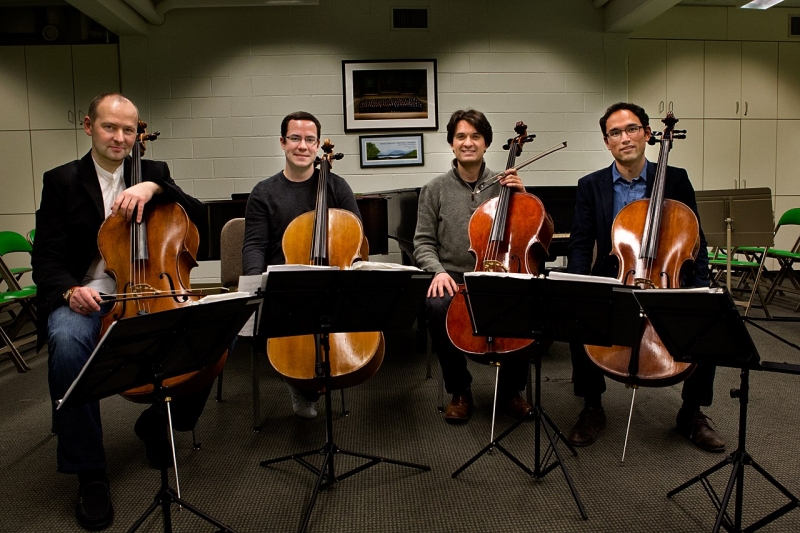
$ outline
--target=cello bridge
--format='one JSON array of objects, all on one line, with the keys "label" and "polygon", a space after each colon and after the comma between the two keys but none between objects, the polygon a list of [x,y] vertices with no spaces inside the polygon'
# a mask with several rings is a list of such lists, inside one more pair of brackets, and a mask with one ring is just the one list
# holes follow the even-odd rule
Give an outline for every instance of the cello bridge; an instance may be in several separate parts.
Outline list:
[{"label": "cello bridge", "polygon": [[654,283],[650,279],[646,278],[634,278],[634,284],[642,289],[655,289],[656,287]]},{"label": "cello bridge", "polygon": [[485,272],[508,272],[508,270],[500,261],[494,260],[484,260],[483,265]]},{"label": "cello bridge", "polygon": [[131,286],[131,293],[137,295],[146,293],[153,294],[157,294],[158,292],[157,290],[148,284],[135,284]]}]

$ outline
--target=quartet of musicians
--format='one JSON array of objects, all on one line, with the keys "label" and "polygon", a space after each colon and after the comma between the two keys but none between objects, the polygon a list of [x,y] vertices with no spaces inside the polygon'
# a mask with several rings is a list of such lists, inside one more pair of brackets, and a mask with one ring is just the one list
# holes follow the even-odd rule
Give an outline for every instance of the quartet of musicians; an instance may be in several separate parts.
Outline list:
[{"label": "quartet of musicians", "polygon": [[[139,115],[136,105],[120,93],[97,95],[83,120],[84,132],[91,137],[92,149],[82,158],[45,172],[32,258],[33,276],[38,288],[39,346],[48,345],[48,379],[52,402],[62,399],[97,345],[104,307],[103,294],[116,294],[117,288],[98,251],[97,236],[102,222],[111,215],[140,221],[149,203],[178,202],[198,228],[205,224],[203,205],[176,185],[165,162],[142,160],[142,182],[131,187],[131,150],[136,140]],[[452,397],[443,415],[447,423],[466,423],[473,413],[472,380],[464,353],[453,346],[447,334],[445,320],[448,307],[466,272],[474,270],[475,257],[469,252],[468,223],[479,203],[498,195],[504,186],[524,193],[524,185],[513,167],[478,197],[475,189],[498,173],[486,167],[483,155],[493,142],[493,129],[482,112],[471,109],[455,111],[446,126],[446,137],[454,155],[450,168],[421,188],[413,257],[420,269],[435,273],[426,298],[427,325],[440,363],[446,389]],[[598,122],[613,163],[579,180],[566,269],[573,273],[617,277],[619,264],[611,252],[611,228],[615,215],[630,202],[650,196],[657,166],[645,158],[645,147],[652,134],[646,110],[630,102],[611,105]],[[261,274],[268,265],[284,264],[281,242],[285,229],[296,216],[314,210],[319,169],[314,166],[322,135],[320,122],[308,112],[293,112],[282,120],[279,141],[286,158],[283,170],[255,185],[247,204],[242,260],[244,274]],[[99,401],[56,412],[58,472],[78,475],[77,522],[88,530],[104,529],[112,523],[114,514],[106,466]],[[582,345],[570,345],[575,395],[584,399],[584,405],[567,437],[574,446],[592,445],[607,425],[602,399],[606,383],[602,372],[588,357]],[[676,431],[695,445],[710,452],[724,451],[725,444],[700,408],[712,404],[715,367],[701,365],[683,384],[682,405],[676,416]],[[528,361],[521,357],[500,367],[497,405],[515,417],[527,416],[532,408],[521,394],[525,384]],[[171,460],[168,440],[162,428],[158,405],[145,409],[134,425],[134,433],[144,444],[146,458],[155,469],[167,465]],[[179,431],[192,430],[202,412],[211,388],[211,384],[198,391],[171,401],[173,428]],[[667,167],[665,197],[683,202],[697,214],[695,195],[685,169]],[[361,219],[353,193],[346,181],[332,172],[328,179],[328,208],[347,209]],[[315,418],[318,393],[287,386],[295,414],[305,418]],[[706,242],[701,229],[699,253],[690,272],[685,275],[684,286],[709,285]]]}]

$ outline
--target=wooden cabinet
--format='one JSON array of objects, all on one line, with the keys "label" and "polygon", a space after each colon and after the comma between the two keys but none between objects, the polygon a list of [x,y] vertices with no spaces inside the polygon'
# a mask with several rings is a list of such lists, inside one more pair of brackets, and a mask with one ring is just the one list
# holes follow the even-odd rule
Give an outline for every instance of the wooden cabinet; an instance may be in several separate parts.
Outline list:
[{"label": "wooden cabinet", "polygon": [[719,189],[769,187],[775,194],[776,188],[776,147],[778,132],[778,120],[737,120],[705,119],[703,190]]},{"label": "wooden cabinet", "polygon": [[[776,164],[776,194],[781,195],[800,195],[800,120],[779,120],[777,128],[777,140],[776,145],[777,149]],[[799,207],[799,204],[791,207]]]},{"label": "wooden cabinet", "polygon": [[629,100],[643,107],[652,118],[663,117],[670,111],[680,118],[703,118],[703,100],[696,95],[703,93],[704,80],[703,76],[704,54],[703,43],[699,41],[636,40],[630,48],[628,59],[629,81]]},{"label": "wooden cabinet", "polygon": [[97,95],[108,92],[118,92],[120,87],[118,51],[116,45],[77,45],[72,47],[72,70],[74,90],[74,99],[76,118],[76,127],[82,130],[82,121],[87,112],[89,103]]},{"label": "wooden cabinet", "polygon": [[90,149],[91,141],[83,130],[82,119],[92,98],[101,93],[120,91],[118,45],[55,45],[48,46],[0,47],[0,158],[3,163],[0,174],[0,214],[33,214],[40,201],[42,175],[45,171],[83,156]]},{"label": "wooden cabinet", "polygon": [[705,43],[705,81],[704,102],[706,118],[776,119],[777,112],[778,43],[725,41],[710,41]]},{"label": "wooden cabinet", "polygon": [[703,190],[738,188],[739,183],[740,147],[740,120],[729,120],[707,119],[704,123],[703,152]]},{"label": "wooden cabinet", "polygon": [[20,214],[31,213],[35,211],[30,140],[30,131],[0,131],[0,173],[0,214]]},{"label": "wooden cabinet", "polygon": [[704,52],[702,42],[688,41],[667,41],[667,98],[666,111],[671,112],[680,119],[702,118],[704,114],[704,102],[698,95],[703,94],[704,86]]},{"label": "wooden cabinet", "polygon": [[742,113],[742,119],[778,119],[778,43],[756,42],[742,42],[742,74],[741,97],[743,102]]},{"label": "wooden cabinet", "polygon": [[28,108],[31,130],[58,129],[75,129],[75,112],[72,71],[71,46],[62,45],[58,46],[25,46],[28,99]]},{"label": "wooden cabinet", "polygon": [[82,119],[92,98],[98,94],[105,92],[114,92],[119,90],[119,66],[117,45],[59,45],[57,46],[25,46],[28,99],[28,108],[31,130],[48,130],[81,128]]},{"label": "wooden cabinet", "polygon": [[768,187],[775,195],[776,189],[776,153],[778,120],[767,120],[753,119],[741,121],[740,138],[740,155],[739,188],[747,188]]},{"label": "wooden cabinet", "polygon": [[737,41],[710,41],[705,43],[705,60],[704,117],[714,119],[739,118],[741,110],[741,43]]},{"label": "wooden cabinet", "polygon": [[785,119],[800,119],[800,43],[780,42],[779,47],[778,97],[778,113],[780,118]]},{"label": "wooden cabinet", "polygon": [[28,109],[28,103],[25,64],[25,52],[23,46],[15,47],[0,47],[0,98],[0,130],[29,130]]}]

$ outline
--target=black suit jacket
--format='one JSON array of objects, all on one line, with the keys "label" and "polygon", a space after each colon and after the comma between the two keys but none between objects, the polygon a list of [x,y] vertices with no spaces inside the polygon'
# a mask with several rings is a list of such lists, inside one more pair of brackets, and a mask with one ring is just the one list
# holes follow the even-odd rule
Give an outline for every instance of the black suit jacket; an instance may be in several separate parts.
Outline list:
[{"label": "black suit jacket", "polygon": [[[612,167],[610,166],[580,178],[578,182],[576,204],[568,252],[568,272],[617,278],[619,265],[616,257],[610,255],[612,247],[611,230],[613,219],[613,200],[614,196]],[[699,218],[694,191],[685,169],[667,166],[664,194],[666,198],[679,201],[687,205]],[[701,225],[700,230],[700,249],[692,272],[687,273],[684,285],[708,286],[708,259],[707,244]],[[648,161],[647,168],[647,183],[646,198],[651,196],[657,165]],[[595,241],[597,245],[597,256],[592,264]]]},{"label": "black suit jacket", "polygon": [[[36,238],[34,242],[32,255],[33,279],[37,286],[38,330],[39,348],[47,339],[47,320],[52,309],[65,303],[62,295],[68,289],[81,283],[86,272],[98,252],[97,238],[100,227],[105,219],[105,211],[100,184],[91,155],[87,153],[84,157],[53,169],[44,174],[40,208],[36,211]],[[205,211],[202,203],[186,194],[174,183],[166,163],[142,159],[142,180],[154,182],[161,186],[164,192],[154,197],[150,203],[177,202],[182,206],[200,231],[204,231]],[[126,186],[130,186],[131,158],[126,158],[124,162],[124,177]]]}]

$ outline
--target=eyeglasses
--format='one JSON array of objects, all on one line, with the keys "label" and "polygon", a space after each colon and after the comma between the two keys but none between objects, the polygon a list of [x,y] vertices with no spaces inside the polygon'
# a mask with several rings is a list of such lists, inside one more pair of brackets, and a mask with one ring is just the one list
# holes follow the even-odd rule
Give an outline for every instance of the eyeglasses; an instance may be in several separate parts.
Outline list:
[{"label": "eyeglasses", "polygon": [[298,135],[291,135],[286,137],[285,136],[285,141],[288,141],[294,144],[298,144],[304,140],[307,145],[312,146],[317,144],[319,140],[316,136],[308,136],[302,137]]},{"label": "eyeglasses", "polygon": [[611,139],[616,141],[620,139],[623,132],[624,132],[630,137],[635,136],[640,130],[644,129],[644,126],[638,125],[630,125],[622,130],[618,129],[614,129],[608,132],[606,136]]}]

